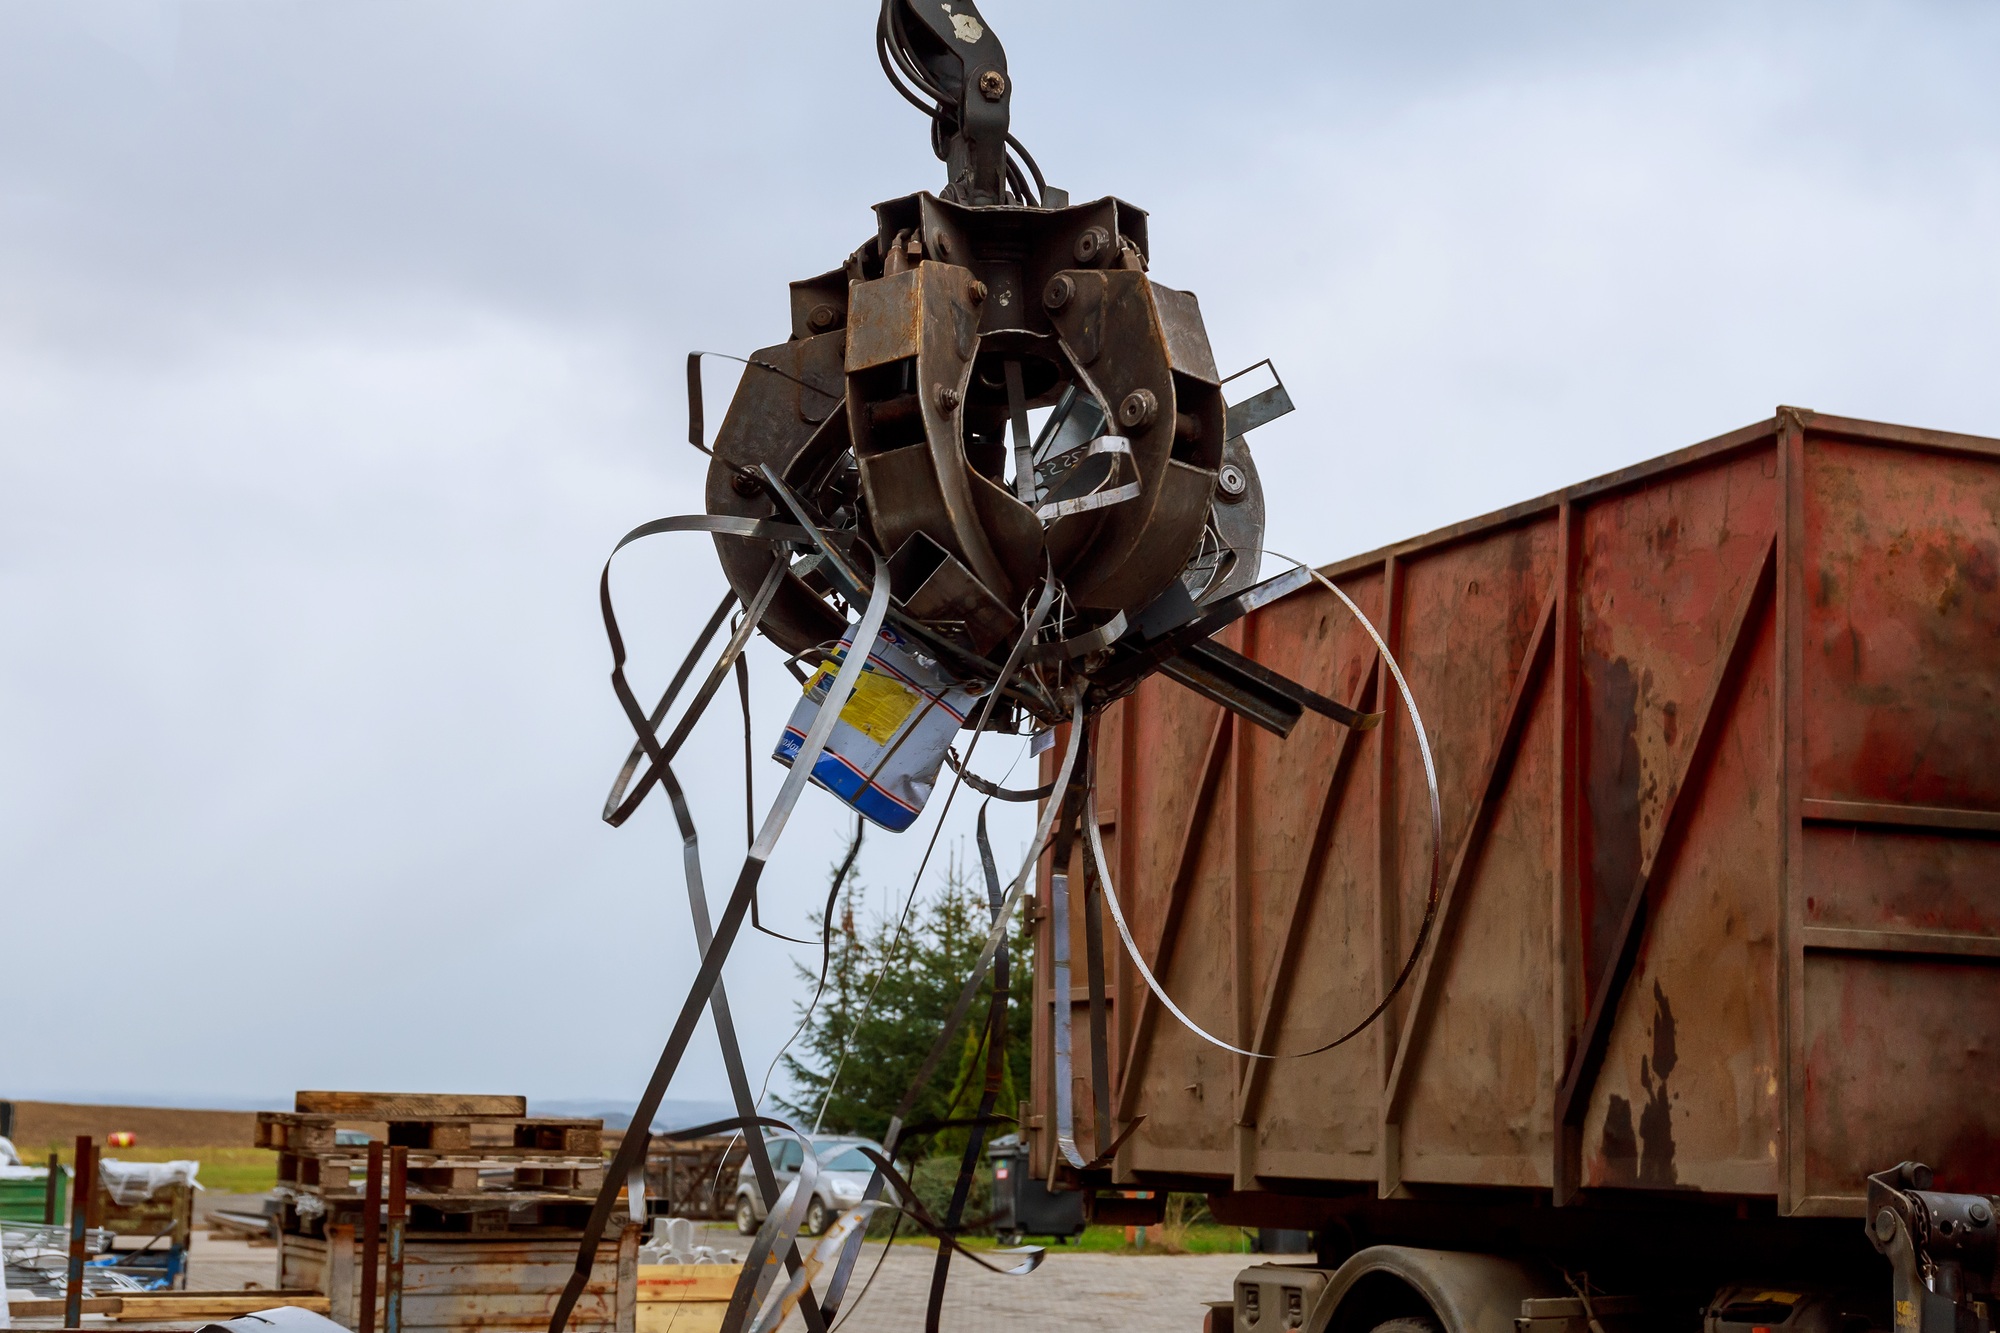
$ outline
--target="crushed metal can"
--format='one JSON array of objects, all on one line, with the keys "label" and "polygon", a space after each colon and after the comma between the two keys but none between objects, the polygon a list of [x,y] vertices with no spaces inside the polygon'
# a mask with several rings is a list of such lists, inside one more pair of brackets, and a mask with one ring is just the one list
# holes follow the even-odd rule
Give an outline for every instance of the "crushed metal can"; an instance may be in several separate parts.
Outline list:
[{"label": "crushed metal can", "polygon": [[[898,832],[910,827],[928,801],[952,739],[966,723],[980,694],[962,687],[894,629],[884,626],[847,704],[842,708],[811,779],[879,827]],[[810,677],[772,756],[790,767],[852,642],[852,630]]]}]

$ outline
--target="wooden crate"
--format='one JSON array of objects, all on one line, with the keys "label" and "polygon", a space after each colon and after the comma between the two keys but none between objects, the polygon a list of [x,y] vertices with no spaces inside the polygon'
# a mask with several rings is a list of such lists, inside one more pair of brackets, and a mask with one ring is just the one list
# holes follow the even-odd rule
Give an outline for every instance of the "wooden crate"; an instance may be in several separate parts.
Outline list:
[{"label": "wooden crate", "polygon": [[[578,1240],[549,1236],[472,1236],[413,1233],[405,1238],[403,1322],[406,1333],[428,1330],[455,1333],[468,1328],[535,1333],[545,1330],[556,1300],[574,1267]],[[361,1283],[360,1240],[353,1226],[334,1225],[322,1237],[282,1234],[279,1251],[279,1286],[321,1292],[327,1297],[329,1318],[349,1328],[358,1327]],[[601,1241],[592,1277],[569,1322],[572,1333],[636,1333],[639,1226],[627,1225],[614,1237]],[[380,1328],[386,1280],[378,1259],[376,1327]]]},{"label": "wooden crate", "polygon": [[743,1266],[739,1264],[706,1265],[640,1265],[637,1271],[637,1333],[718,1333]]}]

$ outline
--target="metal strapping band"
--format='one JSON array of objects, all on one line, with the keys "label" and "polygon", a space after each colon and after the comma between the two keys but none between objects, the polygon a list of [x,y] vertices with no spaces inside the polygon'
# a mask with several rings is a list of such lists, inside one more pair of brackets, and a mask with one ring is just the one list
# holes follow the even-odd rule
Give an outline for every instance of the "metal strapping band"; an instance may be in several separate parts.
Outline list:
[{"label": "metal strapping band", "polygon": [[[987,970],[1005,940],[1007,928],[1037,864],[1042,848],[1046,845],[1060,802],[1051,802],[1045,807],[1021,866],[1007,892],[995,922],[941,1032],[897,1114],[892,1117],[884,1145],[891,1155],[895,1152],[903,1121],[933,1072],[973,1002]],[[844,1250],[822,1306],[831,1320],[836,1313],[859,1252],[859,1235],[852,1237]],[[1067,788],[1076,769],[1084,712],[1081,694],[1073,691],[1071,730],[1057,778],[1058,787]],[[884,1173],[878,1166],[863,1197],[870,1201],[881,1198]],[[1048,598],[1038,610],[1045,614]]]},{"label": "metal strapping band", "polygon": [[1104,854],[1095,815],[1093,789],[1085,819],[1086,833],[1108,905],[1128,955],[1155,998],[1189,1031],[1210,1044],[1235,1054],[1255,1059],[1295,1059],[1323,1053],[1353,1039],[1379,1018],[1412,974],[1426,946],[1435,921],[1441,889],[1442,822],[1437,777],[1427,733],[1409,687],[1391,651],[1374,626],[1346,594],[1317,571],[1301,566],[1344,603],[1376,645],[1409,711],[1423,765],[1430,803],[1432,848],[1426,910],[1411,949],[1396,978],[1369,1013],[1336,1038],[1306,1050],[1276,1053],[1247,1050],[1213,1035],[1192,1020],[1169,995],[1139,951],[1120,905]]},{"label": "metal strapping band", "polygon": [[[655,1070],[632,1116],[633,1125],[650,1125],[718,979],[723,964],[745,920],[761,874],[860,675],[885,616],[891,594],[886,561],[874,552],[874,581],[866,609],[854,635],[855,649],[847,654],[752,845]],[[562,1333],[588,1281],[619,1185],[644,1149],[644,1134],[626,1135],[613,1158],[583,1234],[575,1267],[548,1322],[550,1333]],[[622,676],[626,653],[609,606],[608,563],[599,588],[615,662],[614,685],[656,769],[663,772],[668,762]],[[654,532],[703,530],[791,540],[789,526],[703,516],[658,520],[628,534],[618,547]]]},{"label": "metal strapping band", "polygon": [[987,797],[1005,802],[1024,803],[1041,800],[1053,794],[1055,787],[1052,782],[1034,788],[1012,789],[999,786],[971,772],[953,749],[947,749],[946,762],[963,781],[976,792]]}]

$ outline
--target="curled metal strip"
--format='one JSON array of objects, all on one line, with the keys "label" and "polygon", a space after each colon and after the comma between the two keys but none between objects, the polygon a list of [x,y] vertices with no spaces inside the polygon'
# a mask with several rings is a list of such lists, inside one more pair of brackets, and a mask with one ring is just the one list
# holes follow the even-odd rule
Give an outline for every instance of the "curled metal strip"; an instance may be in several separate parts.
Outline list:
[{"label": "curled metal strip", "polygon": [[946,762],[963,781],[976,792],[984,796],[1005,802],[1026,803],[1044,799],[1055,792],[1055,783],[1044,784],[1036,788],[1012,789],[999,786],[971,772],[953,749],[947,749]]},{"label": "curled metal strip", "polygon": [[1347,595],[1317,571],[1308,569],[1312,578],[1330,589],[1353,614],[1375,644],[1396,683],[1412,721],[1425,774],[1430,804],[1432,845],[1426,911],[1410,951],[1395,979],[1368,1014],[1339,1036],[1304,1051],[1272,1053],[1244,1049],[1211,1034],[1189,1017],[1167,992],[1141,954],[1118,900],[1098,832],[1093,790],[1087,799],[1086,834],[1106,901],[1129,957],[1155,998],[1190,1032],[1212,1045],[1240,1056],[1258,1059],[1294,1059],[1319,1054],[1342,1045],[1364,1031],[1382,1015],[1413,972],[1428,942],[1436,917],[1441,888],[1442,819],[1435,766],[1426,731],[1413,696],[1391,650],[1372,624]]},{"label": "curled metal strip", "polygon": [[1053,1018],[1053,1056],[1056,1139],[1060,1152],[1072,1167],[1080,1169],[1087,1163],[1074,1141],[1073,1074],[1073,1021],[1071,996],[1071,933],[1069,917],[1069,877],[1066,869],[1057,869],[1050,874],[1050,925],[1052,972],[1052,993],[1055,998]]},{"label": "curled metal strip", "polygon": [[[669,532],[705,532],[783,542],[805,542],[811,540],[804,529],[775,522],[714,515],[683,515],[651,521],[627,533],[614,547],[600,574],[599,605],[614,659],[611,680],[615,695],[653,765],[630,795],[620,800],[607,799],[606,821],[616,826],[627,820],[657,779],[658,770],[680,747],[721,678],[714,674],[665,747],[657,742],[657,724],[640,707],[625,676],[627,652],[612,603],[609,581],[611,562],[622,548],[642,538]],[[618,796],[635,760],[631,760],[614,785],[613,796]],[[663,700],[658,713],[663,721],[668,700]]]},{"label": "curled metal strip", "polygon": [[[729,952],[746,919],[762,873],[840,713],[850,697],[886,615],[890,597],[886,559],[874,552],[874,585],[855,637],[855,650],[847,654],[742,865],[734,887],[653,1074],[635,1108],[633,1124],[650,1124],[690,1041]],[[550,1317],[549,1333],[562,1333],[589,1279],[620,1183],[640,1158],[646,1135],[626,1135],[610,1164],[580,1241],[577,1262]],[[613,682],[650,757],[664,771],[667,761],[622,676],[627,653],[610,608],[607,571],[600,581],[600,594],[616,666]],[[628,535],[619,546],[653,532],[721,530],[756,536],[767,535],[762,529],[788,526],[702,516],[655,521]]]},{"label": "curled metal strip", "polygon": [[[999,698],[1023,660],[1028,645],[1041,630],[1055,604],[1058,588],[1052,574],[1045,576],[1035,602],[1001,670],[984,701],[967,753],[967,763],[976,751]],[[950,1021],[936,1038],[918,1076],[892,1114],[884,1145],[894,1154],[902,1125],[947,1049],[971,1002],[970,995],[964,991]],[[843,1252],[828,1286],[823,1306],[830,1320],[837,1311],[859,1256],[858,1239]],[[932,839],[932,847],[959,788],[956,780],[948,790]],[[883,1177],[874,1172],[864,1193],[864,1201],[880,1198]],[[854,1026],[858,1029],[872,1007],[875,992],[872,987],[861,1018]],[[837,1083],[848,1050],[844,1045],[840,1062],[836,1066],[833,1083]],[[820,1106],[822,1115],[833,1090],[830,1084]],[[972,993],[976,993],[977,975],[967,983]],[[923,863],[927,863],[931,850],[927,847]],[[882,974],[878,973],[875,984],[879,986]]]},{"label": "curled metal strip", "polygon": [[[1036,515],[1045,525],[1059,518],[1107,507],[1137,497],[1142,491],[1140,483],[1136,481],[1105,489],[1101,488],[1081,496],[1045,503],[1036,509]],[[1085,457],[1100,455],[1116,455],[1133,456],[1130,439],[1114,435],[1098,436],[1076,453],[1075,465],[1081,463]]]},{"label": "curled metal strip", "polygon": [[1036,1245],[999,1253],[1026,1254],[1025,1262],[1010,1268],[1002,1268],[988,1262],[976,1253],[960,1245],[951,1235],[925,1208],[913,1185],[900,1173],[886,1156],[869,1146],[863,1145],[857,1149],[874,1163],[877,1171],[886,1175],[896,1188],[904,1201],[902,1209],[943,1245],[949,1245],[952,1250],[991,1272],[1003,1275],[1024,1276],[1039,1267],[1045,1251]]},{"label": "curled metal strip", "polygon": [[1129,625],[1124,611],[1118,611],[1104,624],[1066,640],[1050,644],[1039,645],[1028,654],[1028,661],[1039,663],[1078,658],[1104,649],[1123,637]]},{"label": "curled metal strip", "polygon": [[[972,1005],[985,974],[1006,938],[1008,926],[1047,842],[1060,802],[1050,802],[1045,808],[1021,866],[1007,892],[993,926],[943,1028],[902,1107],[892,1116],[884,1144],[893,1152],[902,1130],[902,1123]],[[1084,707],[1081,692],[1071,692],[1073,715],[1070,732],[1057,779],[1058,786],[1066,789],[1074,773],[1081,744]],[[859,1254],[858,1238],[843,1253],[822,1305],[830,1320],[834,1317]],[[885,1176],[879,1168],[871,1177],[864,1199],[880,1199]],[[1046,611],[1046,600],[1039,611]]]},{"label": "curled metal strip", "polygon": [[817,1188],[820,1164],[812,1144],[805,1134],[788,1126],[786,1132],[799,1143],[803,1154],[798,1173],[786,1186],[777,1203],[768,1213],[744,1262],[722,1323],[724,1333],[740,1330],[753,1311],[761,1309],[774,1284],[778,1271],[776,1256],[791,1251]]}]

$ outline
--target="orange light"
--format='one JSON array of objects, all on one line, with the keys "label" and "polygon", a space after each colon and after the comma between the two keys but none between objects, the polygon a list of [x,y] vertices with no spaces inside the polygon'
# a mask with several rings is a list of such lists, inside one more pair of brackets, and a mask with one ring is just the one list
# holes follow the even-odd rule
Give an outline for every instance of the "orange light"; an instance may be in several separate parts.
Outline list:
[{"label": "orange light", "polygon": [[113,1132],[106,1137],[108,1146],[120,1148],[128,1148],[134,1146],[136,1142],[136,1136],[132,1131]]}]

